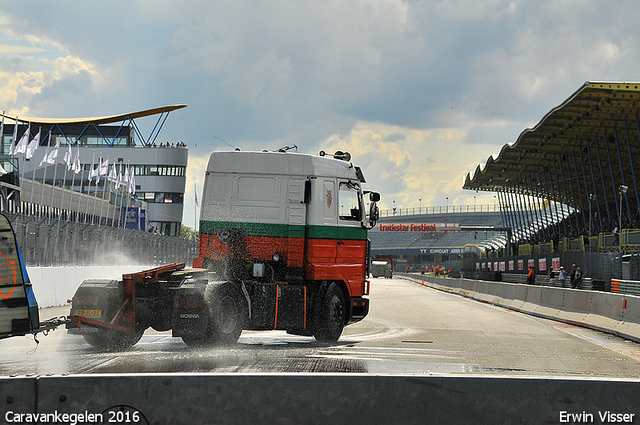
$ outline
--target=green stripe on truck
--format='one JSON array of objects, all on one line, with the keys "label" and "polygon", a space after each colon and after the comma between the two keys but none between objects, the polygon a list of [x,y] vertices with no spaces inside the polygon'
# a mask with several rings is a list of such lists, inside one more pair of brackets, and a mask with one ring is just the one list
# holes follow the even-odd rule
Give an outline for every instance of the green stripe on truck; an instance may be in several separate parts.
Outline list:
[{"label": "green stripe on truck", "polygon": [[305,237],[305,228],[307,232],[306,237],[318,239],[337,239],[360,240],[366,240],[367,236],[367,230],[359,227],[319,226],[290,225],[286,224],[253,223],[243,222],[219,221],[200,221],[200,232],[204,234],[214,234],[216,229],[239,229],[244,235],[251,236],[278,237]]}]

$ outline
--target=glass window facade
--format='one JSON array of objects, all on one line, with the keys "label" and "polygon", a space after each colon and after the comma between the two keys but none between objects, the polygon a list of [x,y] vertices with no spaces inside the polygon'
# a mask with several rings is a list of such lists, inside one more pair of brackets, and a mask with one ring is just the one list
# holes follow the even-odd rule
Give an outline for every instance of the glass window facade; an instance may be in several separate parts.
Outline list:
[{"label": "glass window facade", "polygon": [[134,197],[149,203],[175,203],[182,204],[184,201],[184,194],[182,193],[151,192],[136,192]]}]

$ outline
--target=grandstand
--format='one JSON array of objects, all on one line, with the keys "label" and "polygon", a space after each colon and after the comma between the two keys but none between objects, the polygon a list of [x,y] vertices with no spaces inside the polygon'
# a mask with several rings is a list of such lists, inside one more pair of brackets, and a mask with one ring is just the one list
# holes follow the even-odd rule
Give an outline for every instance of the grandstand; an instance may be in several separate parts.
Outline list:
[{"label": "grandstand", "polygon": [[438,232],[434,234],[404,235],[371,231],[372,254],[393,255],[408,265],[423,265],[427,262],[446,262],[445,267],[454,270],[476,270],[484,263],[490,271],[510,275],[509,280],[518,282],[528,267],[520,268],[522,264],[533,264],[539,276],[546,275],[549,266],[581,266],[586,277],[605,282],[605,288],[611,279],[640,280],[640,186],[636,170],[640,165],[640,83],[608,82],[586,82],[566,100],[546,114],[537,125],[522,132],[515,142],[504,145],[497,157],[490,157],[465,178],[463,189],[495,192],[500,211],[496,213],[438,214],[423,216],[386,217],[380,221],[404,222],[456,223],[460,226],[497,226],[511,229],[511,239],[507,243],[504,232],[464,232]]},{"label": "grandstand", "polygon": [[[504,232],[488,231],[470,231],[460,230],[463,226],[494,227],[503,227],[502,214],[498,212],[466,212],[464,213],[422,214],[385,217],[380,219],[379,224],[369,232],[373,255],[393,255],[407,261],[412,264],[421,264],[429,260],[439,262],[453,253],[467,256],[471,258],[479,258],[486,249],[497,248],[504,244]],[[382,231],[386,224],[407,225],[407,231]],[[412,231],[410,224],[435,226],[433,231]]]}]

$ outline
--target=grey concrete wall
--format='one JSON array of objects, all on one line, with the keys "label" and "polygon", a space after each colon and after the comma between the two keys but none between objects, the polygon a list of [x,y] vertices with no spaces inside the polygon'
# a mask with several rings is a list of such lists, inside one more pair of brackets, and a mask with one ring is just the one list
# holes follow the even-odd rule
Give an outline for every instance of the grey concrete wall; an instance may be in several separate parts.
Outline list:
[{"label": "grey concrete wall", "polygon": [[466,377],[345,374],[271,374],[125,375],[93,375],[10,378],[0,379],[4,407],[0,421],[7,424],[8,413],[75,414],[103,414],[107,424],[113,411],[132,416],[137,411],[138,423],[161,424],[465,424],[522,424],[563,423],[563,414],[592,414],[594,423],[600,423],[599,414],[610,412],[617,415],[629,414],[634,423],[638,421],[640,389],[640,381],[626,380]]}]

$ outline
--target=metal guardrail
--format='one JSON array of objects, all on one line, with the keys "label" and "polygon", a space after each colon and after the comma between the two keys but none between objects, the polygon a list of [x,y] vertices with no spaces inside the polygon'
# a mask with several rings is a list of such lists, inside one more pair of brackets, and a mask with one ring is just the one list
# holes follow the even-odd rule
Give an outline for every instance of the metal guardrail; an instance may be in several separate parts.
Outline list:
[{"label": "metal guardrail", "polygon": [[636,295],[640,296],[640,282],[636,281],[625,280],[619,279],[611,279],[611,292],[616,293],[625,294]]},{"label": "metal guardrail", "polygon": [[124,265],[133,263],[155,265],[179,262],[190,264],[197,255],[198,245],[197,241],[151,233],[137,230],[85,224],[60,220],[6,213],[13,226],[26,266],[67,266]]}]

